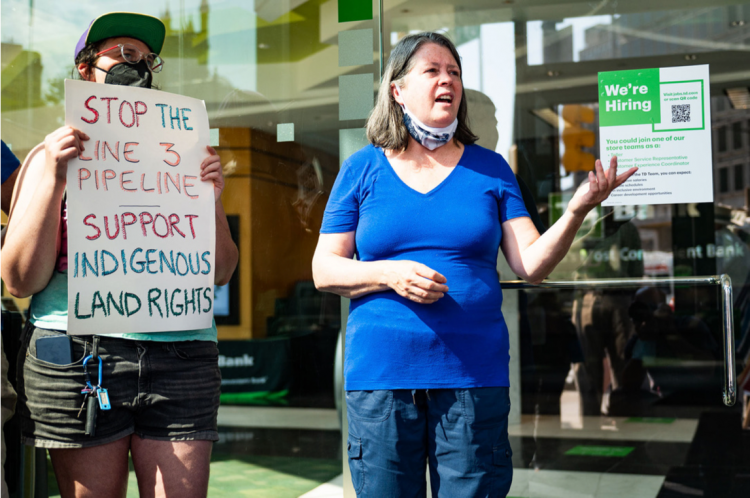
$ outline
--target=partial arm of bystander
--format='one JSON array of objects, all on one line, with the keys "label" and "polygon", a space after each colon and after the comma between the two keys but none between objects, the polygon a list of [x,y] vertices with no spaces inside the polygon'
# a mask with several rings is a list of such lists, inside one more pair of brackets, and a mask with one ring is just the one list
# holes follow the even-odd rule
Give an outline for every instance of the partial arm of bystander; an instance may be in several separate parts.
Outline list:
[{"label": "partial arm of bystander", "polygon": [[4,245],[2,249],[2,277],[10,293],[17,297],[27,297],[44,289],[52,276],[59,248],[57,243],[60,229],[60,208],[66,184],[67,162],[84,150],[83,142],[90,138],[86,134],[72,127],[64,126],[48,135],[44,143],[32,150],[23,165],[15,188]]}]

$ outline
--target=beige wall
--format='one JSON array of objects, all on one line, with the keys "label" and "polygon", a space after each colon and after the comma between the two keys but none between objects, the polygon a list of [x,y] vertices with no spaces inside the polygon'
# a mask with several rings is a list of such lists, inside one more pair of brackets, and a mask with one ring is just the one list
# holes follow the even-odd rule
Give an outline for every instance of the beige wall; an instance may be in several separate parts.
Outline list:
[{"label": "beige wall", "polygon": [[[239,271],[240,279],[240,325],[219,327],[219,339],[263,338],[267,335],[266,324],[268,318],[274,316],[276,300],[289,297],[298,281],[312,280],[311,264],[326,201],[338,168],[337,157],[293,142],[278,143],[275,136],[246,128],[221,128],[220,133],[220,145],[217,149],[225,166],[227,183],[222,198],[227,214],[239,215],[240,249]],[[315,158],[320,166],[323,181],[320,185],[311,179],[316,177],[312,163]]]}]

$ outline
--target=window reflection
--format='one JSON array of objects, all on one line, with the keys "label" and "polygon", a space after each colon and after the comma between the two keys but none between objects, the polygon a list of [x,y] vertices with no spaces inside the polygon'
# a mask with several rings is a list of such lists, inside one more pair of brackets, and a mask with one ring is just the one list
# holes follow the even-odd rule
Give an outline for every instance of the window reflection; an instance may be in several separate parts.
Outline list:
[{"label": "window reflection", "polygon": [[[722,407],[721,316],[717,288],[646,282],[640,285],[609,289],[594,288],[587,283],[611,278],[648,279],[730,273],[733,283],[736,331],[739,362],[750,352],[750,335],[738,323],[750,323],[750,270],[748,266],[750,227],[746,202],[748,110],[726,98],[750,84],[735,62],[748,61],[748,6],[717,6],[707,3],[686,9],[674,2],[657,2],[651,11],[636,3],[536,4],[509,2],[489,8],[482,2],[465,2],[453,12],[423,12],[407,3],[385,12],[385,52],[407,33],[436,28],[454,39],[461,55],[472,130],[480,136],[479,144],[505,155],[525,189],[532,216],[541,230],[558,220],[574,191],[584,182],[598,152],[598,71],[711,64],[714,183],[714,203],[604,207],[590,213],[570,251],[550,279],[578,282],[575,290],[504,291],[504,314],[511,330],[511,372],[515,360],[521,375],[510,383],[520,386],[520,393],[512,402],[511,427],[519,485],[510,494],[530,496],[533,483],[545,483],[544,469],[589,469],[582,460],[574,463],[559,456],[569,437],[585,444],[632,437],[634,425],[649,420],[680,424],[689,436],[682,440],[666,426],[640,426],[644,434],[689,443],[703,413]],[[512,35],[514,59],[506,62],[502,43],[488,44],[488,32],[499,28]],[[641,472],[668,472],[643,454],[639,461]],[[686,447],[680,446],[669,465],[682,466]],[[515,278],[500,261],[502,280]],[[525,467],[543,471],[526,478]]]},{"label": "window reflection", "polygon": [[685,61],[696,61],[699,53],[734,50],[745,50],[747,45],[746,22],[747,6],[686,9],[649,12],[624,12],[607,15],[595,15],[605,9],[603,4],[591,10],[588,16],[540,21],[529,21],[527,25],[529,36],[528,65],[559,63],[682,54]]}]

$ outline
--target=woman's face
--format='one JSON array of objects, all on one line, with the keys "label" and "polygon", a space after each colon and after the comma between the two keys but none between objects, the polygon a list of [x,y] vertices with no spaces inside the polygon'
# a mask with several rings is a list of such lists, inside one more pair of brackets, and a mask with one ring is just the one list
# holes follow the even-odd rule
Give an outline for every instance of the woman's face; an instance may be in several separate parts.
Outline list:
[{"label": "woman's face", "polygon": [[450,50],[434,43],[427,43],[418,49],[414,56],[415,64],[404,79],[404,88],[398,88],[396,84],[391,84],[391,91],[397,103],[406,105],[411,112],[425,125],[438,128],[447,127],[456,119],[463,92],[459,67]]},{"label": "woman's face", "polygon": [[[107,38],[101,45],[100,53],[101,52],[118,45],[128,43],[133,45],[145,55],[152,52],[145,43],[137,39],[128,37]],[[119,48],[107,52],[101,55],[93,65],[108,72],[115,65],[125,62],[122,56],[122,52]],[[78,68],[84,78],[89,81],[93,81],[99,83],[104,83],[108,73],[91,68],[88,68],[86,64],[80,64]]]}]

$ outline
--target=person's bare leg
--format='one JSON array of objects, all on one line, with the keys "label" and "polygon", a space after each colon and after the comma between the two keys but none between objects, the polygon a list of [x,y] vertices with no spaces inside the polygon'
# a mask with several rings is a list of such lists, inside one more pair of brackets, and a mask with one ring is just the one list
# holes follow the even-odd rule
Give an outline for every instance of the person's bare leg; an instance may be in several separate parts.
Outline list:
[{"label": "person's bare leg", "polygon": [[137,478],[141,498],[171,497],[186,498],[205,498],[208,490],[209,469],[212,446],[212,441],[177,441],[173,442],[144,439],[134,434],[131,444],[131,453]]},{"label": "person's bare leg", "polygon": [[77,449],[53,449],[49,450],[53,467],[62,498],[76,498],[125,497],[127,492],[128,474],[128,453],[130,445],[131,436],[127,436],[114,442],[89,448]]}]

